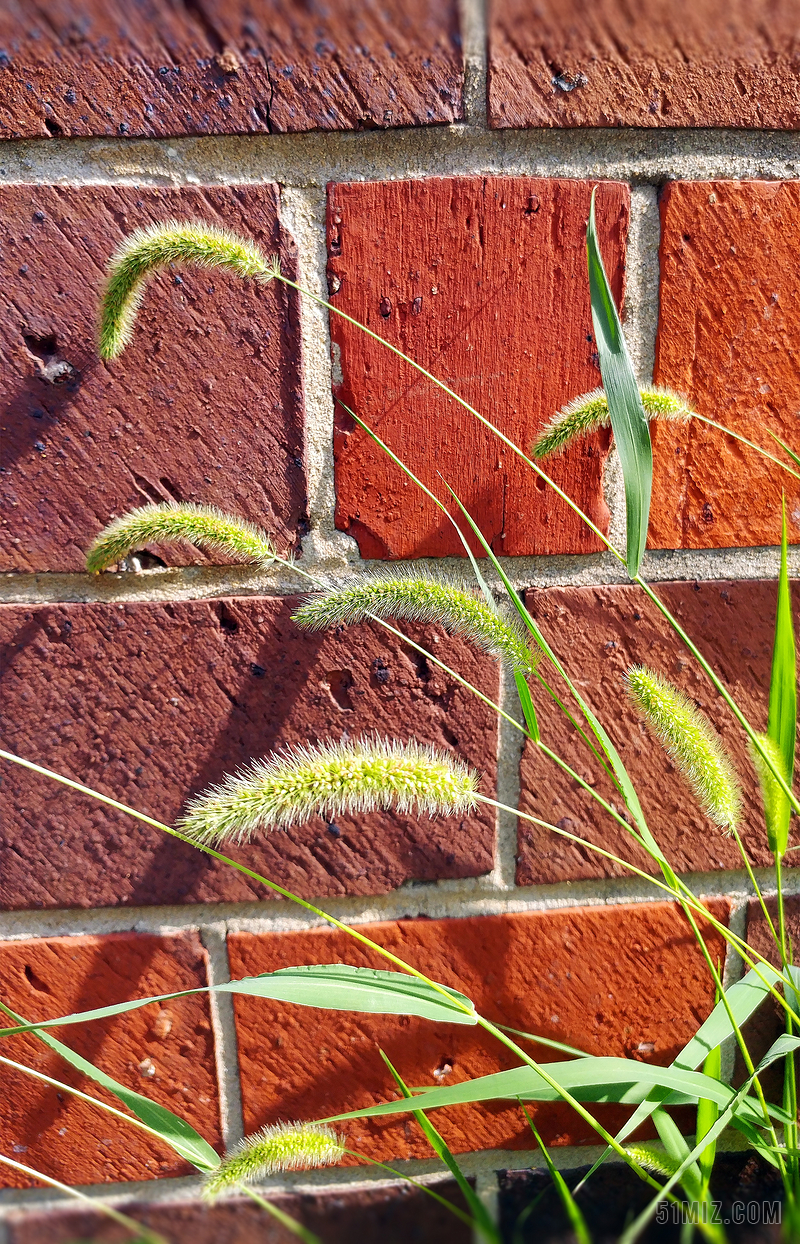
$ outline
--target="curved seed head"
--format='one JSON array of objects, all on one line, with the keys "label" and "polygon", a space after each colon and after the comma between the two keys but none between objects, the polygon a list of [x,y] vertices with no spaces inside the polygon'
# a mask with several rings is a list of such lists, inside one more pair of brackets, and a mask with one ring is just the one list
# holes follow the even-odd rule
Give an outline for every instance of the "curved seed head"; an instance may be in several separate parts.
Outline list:
[{"label": "curved seed head", "polygon": [[643,1144],[624,1145],[625,1152],[642,1168],[654,1174],[669,1178],[676,1173],[682,1163],[665,1152]]},{"label": "curved seed head", "polygon": [[453,633],[458,634],[506,664],[515,672],[533,674],[541,654],[530,648],[524,626],[515,611],[494,610],[470,589],[442,577],[409,572],[370,574],[342,588],[314,594],[294,613],[293,620],[300,626],[313,630],[363,622],[373,615],[383,619],[390,618],[439,623]]},{"label": "curved seed head", "polygon": [[252,241],[202,221],[181,222],[173,220],[138,230],[128,236],[109,262],[108,275],[101,308],[99,343],[101,356],[107,360],[118,356],[131,340],[137,312],[143,296],[146,281],[154,272],[171,264],[187,264],[203,267],[226,267],[241,277],[269,281],[277,272],[277,259],[267,259]]},{"label": "curved seed head", "polygon": [[[561,452],[576,438],[590,434],[600,428],[609,426],[610,420],[607,399],[603,388],[598,388],[590,393],[577,397],[554,416],[540,434],[531,451],[534,458],[541,459],[551,454]],[[640,389],[640,394],[646,416],[650,420],[687,422],[694,414],[684,398],[665,388],[653,387]]]},{"label": "curved seed head", "polygon": [[178,827],[183,834],[204,845],[248,841],[257,830],[301,823],[317,813],[331,820],[341,813],[357,813],[377,808],[445,815],[467,812],[476,806],[478,774],[455,756],[418,743],[363,738],[350,742],[300,746],[274,754],[233,775],[190,802]]},{"label": "curved seed head", "polygon": [[740,818],[741,794],[737,776],[717,734],[707,719],[680,690],[658,674],[644,666],[634,666],[626,674],[628,694],[679,769],[683,772],[709,817],[723,827],[734,827]]},{"label": "curved seed head", "polygon": [[[763,799],[767,832],[768,844],[773,855],[783,856],[788,844],[788,835],[791,810],[788,798],[772,770],[756,747],[748,740],[750,756],[758,777]],[[786,773],[782,750],[777,742],[765,734],[759,734],[757,737],[780,773],[789,784]]]},{"label": "curved seed head", "polygon": [[344,1140],[331,1127],[317,1123],[294,1122],[269,1125],[254,1135],[242,1141],[203,1182],[203,1198],[212,1201],[244,1184],[250,1184],[266,1176],[290,1170],[303,1169],[332,1165],[339,1162],[344,1153]]},{"label": "curved seed head", "polygon": [[86,555],[87,571],[97,573],[121,561],[130,553],[151,543],[165,543],[182,540],[208,551],[226,553],[237,559],[266,565],[277,556],[268,536],[254,525],[209,506],[173,502],[142,506],[112,521],[96,538]]}]

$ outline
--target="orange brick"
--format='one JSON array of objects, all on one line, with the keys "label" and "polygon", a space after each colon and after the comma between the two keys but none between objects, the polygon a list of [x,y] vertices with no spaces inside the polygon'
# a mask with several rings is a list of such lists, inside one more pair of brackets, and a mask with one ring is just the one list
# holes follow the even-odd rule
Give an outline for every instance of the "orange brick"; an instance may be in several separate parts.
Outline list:
[{"label": "orange brick", "polygon": [[[669,903],[443,920],[416,919],[361,927],[372,939],[437,980],[464,991],[488,1019],[574,1045],[594,1054],[619,1055],[664,1064],[672,1060],[713,1005],[714,988],[683,915]],[[374,1017],[309,1009],[240,997],[234,1000],[242,1077],[245,1126],[248,1131],[278,1119],[326,1117],[394,1098],[394,1085],[379,1055],[381,1047],[409,1085],[445,1085],[519,1065],[519,1059],[478,1028],[438,1024],[409,1017]],[[238,934],[229,936],[231,971],[234,978],[298,964],[346,962],[361,966],[386,967],[385,961],[340,932],[323,930],[289,934]],[[494,1148],[531,1149],[532,1137],[518,1106],[500,1102],[436,1111],[433,1119],[455,1152]],[[413,1119],[403,1116],[373,1121],[357,1120],[343,1126],[351,1148],[376,1159],[429,1157],[431,1152]],[[590,1142],[595,1134],[566,1106],[559,1103],[532,1107],[547,1142],[560,1145]],[[605,1125],[619,1124],[625,1116],[619,1107],[602,1112]],[[543,1063],[562,1057],[545,1047],[528,1046]],[[722,938],[712,934],[707,941],[714,957],[724,955]],[[714,903],[716,917],[726,919],[727,903]]]},{"label": "orange brick", "polygon": [[[157,936],[129,933],[0,943],[0,968],[4,1002],[28,1020],[51,1018],[142,997],[201,987],[207,983],[205,953],[196,935]],[[180,1114],[217,1148],[221,1140],[212,1030],[207,997],[198,995],[151,1006],[112,1019],[51,1030],[53,1035],[124,1085]],[[19,1072],[0,1067],[0,1152],[69,1184],[146,1180],[184,1174],[193,1169],[164,1145],[110,1115]],[[4,1040],[4,1055],[123,1109],[119,1100],[76,1071],[33,1035]],[[26,1179],[2,1167],[0,1183],[21,1187]]]}]

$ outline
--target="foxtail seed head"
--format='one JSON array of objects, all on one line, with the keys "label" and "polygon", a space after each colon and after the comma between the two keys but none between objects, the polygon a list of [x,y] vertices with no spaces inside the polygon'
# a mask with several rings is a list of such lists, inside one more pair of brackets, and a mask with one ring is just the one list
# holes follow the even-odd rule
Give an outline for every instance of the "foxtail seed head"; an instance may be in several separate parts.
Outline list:
[{"label": "foxtail seed head", "polygon": [[679,769],[683,772],[709,817],[723,827],[733,827],[738,823],[741,807],[741,794],[737,776],[717,734],[707,719],[682,692],[660,675],[644,666],[633,666],[626,674],[628,694]]},{"label": "foxtail seed head", "polygon": [[630,1144],[624,1146],[625,1151],[641,1168],[654,1174],[669,1178],[677,1172],[681,1164],[678,1160],[665,1152],[643,1144]]},{"label": "foxtail seed head", "polygon": [[[790,807],[788,798],[772,770],[755,746],[748,740],[750,755],[759,780],[764,807],[768,842],[769,847],[773,855],[782,856],[787,849],[790,814]],[[780,773],[788,783],[782,751],[777,742],[765,734],[759,734],[757,737]]]},{"label": "foxtail seed head", "polygon": [[254,525],[209,506],[171,502],[142,506],[112,521],[96,538],[86,555],[87,571],[97,573],[121,561],[130,553],[152,543],[162,544],[182,540],[207,551],[227,553],[237,559],[266,565],[277,556],[268,536]]},{"label": "foxtail seed head", "polygon": [[392,808],[398,811],[446,815],[470,811],[476,805],[477,773],[455,757],[427,745],[363,738],[345,743],[327,743],[290,748],[255,763],[197,797],[189,805],[178,827],[183,834],[204,845],[248,841],[258,829],[291,826],[317,814],[331,820],[340,814]]},{"label": "foxtail seed head", "polygon": [[495,611],[471,591],[446,579],[413,571],[396,573],[370,574],[345,587],[313,595],[294,613],[293,620],[300,626],[313,630],[363,622],[373,615],[383,619],[389,618],[438,623],[466,639],[506,664],[515,672],[532,674],[537,666],[540,654],[530,648],[525,630],[516,613]]},{"label": "foxtail seed head", "polygon": [[266,1176],[291,1170],[319,1167],[336,1164],[344,1154],[344,1141],[331,1127],[317,1123],[294,1122],[269,1125],[254,1135],[242,1141],[203,1182],[203,1198],[211,1202],[242,1185],[251,1184]]},{"label": "foxtail seed head", "polygon": [[[576,438],[587,435],[600,428],[610,426],[610,417],[607,399],[603,388],[598,388],[590,393],[577,397],[555,415],[542,431],[532,449],[532,456],[537,459],[562,451]],[[640,389],[642,404],[648,420],[687,422],[693,414],[685,399],[665,388],[653,387]]]},{"label": "foxtail seed head", "polygon": [[172,264],[186,264],[203,267],[226,267],[241,277],[267,282],[277,273],[277,260],[266,258],[254,242],[202,221],[179,222],[173,220],[138,230],[128,236],[109,262],[108,275],[101,308],[100,337],[100,354],[105,359],[115,359],[131,341],[137,312],[142,300],[147,279],[158,270]]}]

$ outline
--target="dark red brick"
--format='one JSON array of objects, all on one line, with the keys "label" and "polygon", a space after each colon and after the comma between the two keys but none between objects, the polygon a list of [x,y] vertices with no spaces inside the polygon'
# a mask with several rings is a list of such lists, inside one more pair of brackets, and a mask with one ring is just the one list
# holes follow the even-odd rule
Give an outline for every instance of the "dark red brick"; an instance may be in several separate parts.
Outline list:
[{"label": "dark red brick", "polygon": [[[322,636],[300,631],[289,619],[295,600],[249,598],[175,604],[10,606],[0,609],[0,623],[5,642],[2,737],[9,750],[71,776],[171,824],[189,796],[279,745],[371,732],[451,746],[482,771],[484,789],[493,792],[496,766],[496,720],[492,712],[384,630],[365,626]],[[0,896],[5,907],[96,906],[262,898],[266,890],[193,849],[43,778],[4,763],[2,777],[8,814],[2,836]],[[320,817],[295,830],[267,835],[245,850],[231,852],[267,876],[307,895],[376,894],[409,880],[472,876],[491,869],[494,833],[491,809],[467,818],[442,820],[382,813],[338,818],[338,835]],[[446,644],[447,662],[494,698],[497,692],[496,665],[456,639]],[[407,633],[434,650],[444,632],[434,627],[409,626]]]},{"label": "dark red brick", "polygon": [[[660,312],[655,379],[689,396],[696,410],[771,451],[776,450],[770,431],[798,450],[800,383],[796,363],[800,340],[800,277],[795,259],[800,241],[800,186],[793,182],[717,182],[713,183],[671,183],[662,197]],[[786,490],[790,542],[800,541],[800,485],[796,479],[733,439],[694,420],[691,424],[655,427],[655,477],[650,532],[651,547],[716,547],[773,545],[780,542],[781,491]]]},{"label": "dark red brick", "polygon": [[[595,360],[586,272],[585,233],[592,182],[477,177],[331,185],[328,200],[329,284],[333,305],[359,320],[443,380],[527,451],[542,425],[566,401],[601,382]],[[331,329],[335,349],[341,350],[342,379],[334,394],[365,420],[436,494],[447,496],[439,471],[459,495],[498,554],[589,552],[601,547],[579,519],[477,420],[382,346],[333,315]],[[362,556],[375,558],[463,555],[462,546],[448,521],[339,408],[336,450],[337,525],[357,538]],[[602,495],[602,469],[608,447],[608,433],[591,437],[547,468],[600,527],[607,527],[608,514]],[[606,182],[598,195],[598,218],[604,253],[617,299],[621,299],[629,201],[627,186]]]},{"label": "dark red brick", "polygon": [[36,11],[23,0],[10,0],[0,15],[0,41],[4,89],[0,112],[0,135],[5,138],[108,135],[137,136],[295,132],[314,129],[333,130],[450,123],[462,117],[462,72],[456,0],[410,0],[389,4],[376,2],[298,5],[288,0],[249,4],[234,0],[220,6],[209,1],[178,6],[159,0],[144,7],[126,5],[123,0],[65,0]]},{"label": "dark red brick", "polygon": [[[162,188],[6,186],[0,189],[0,245],[5,261],[0,303],[0,381],[4,459],[0,568],[24,570],[83,570],[83,553],[99,529],[114,515],[152,500],[178,499],[216,503],[264,524],[283,546],[296,546],[304,524],[303,419],[297,299],[277,284],[247,285],[225,272],[184,271],[158,277],[144,301],[133,343],[113,364],[101,363],[96,348],[97,311],[107,260],[127,233],[154,221],[200,218],[248,234],[293,270],[295,246],[278,223],[278,188],[266,185],[246,188]],[[185,549],[159,552],[168,565],[207,560]]]},{"label": "dark red brick", "polygon": [[658,0],[643,0],[626,7],[604,0],[589,7],[576,0],[543,0],[534,7],[525,0],[495,0],[491,7],[489,42],[489,123],[497,128],[530,126],[581,127],[729,127],[749,129],[797,129],[800,124],[800,95],[796,71],[796,15],[792,4],[767,0],[713,0],[665,5]]},{"label": "dark red brick", "polygon": [[[646,904],[442,920],[423,919],[359,926],[372,939],[436,980],[464,991],[489,1020],[574,1045],[593,1054],[626,1056],[662,1064],[672,1060],[713,1005],[714,988],[685,919],[673,904]],[[476,1027],[437,1024],[412,1018],[376,1017],[307,1009],[237,996],[235,1005],[246,1130],[283,1118],[322,1118],[395,1098],[394,1084],[379,1054],[382,1048],[410,1086],[449,1084],[519,1065],[518,1058]],[[386,968],[386,962],[341,932],[318,930],[300,933],[230,935],[228,944],[233,978],[302,963],[345,963]],[[531,1149],[533,1139],[518,1105],[498,1102],[436,1111],[434,1121],[454,1153],[493,1148]],[[430,1150],[415,1122],[402,1114],[395,1119],[357,1120],[341,1125],[351,1149],[377,1159],[430,1157]],[[596,1134],[565,1105],[550,1103],[531,1107],[546,1142],[561,1145],[589,1142]],[[605,1125],[615,1127],[625,1116],[617,1107],[603,1113]],[[529,1046],[544,1063],[560,1058],[551,1048]],[[724,954],[722,938],[714,934],[707,939],[713,956]],[[715,903],[716,918],[726,919],[727,904]]]},{"label": "dark red brick", "polygon": [[[5,1003],[29,1020],[50,1018],[147,996],[201,987],[207,983],[205,954],[196,934],[160,936],[128,933],[0,943],[0,969]],[[122,1084],[162,1104],[187,1120],[215,1147],[221,1143],[213,1041],[207,997],[199,995],[157,1004],[110,1019],[52,1030],[52,1034]],[[0,1151],[45,1174],[71,1184],[144,1180],[188,1173],[193,1169],[166,1146],[101,1110],[4,1066],[0,1071]],[[123,1109],[118,1099],[76,1071],[35,1036],[6,1038],[3,1043],[4,1055]],[[5,1167],[0,1168],[0,1184],[22,1186],[30,1181]]]},{"label": "dark red brick", "polygon": [[[724,704],[655,607],[633,585],[529,591],[528,604],[568,672],[607,728],[631,774],[652,832],[678,873],[743,867],[736,844],[703,815],[689,787],[634,710],[625,693],[623,677],[630,665],[643,661],[679,686],[714,721],[741,777],[745,793],[742,835],[753,863],[764,866],[770,863],[760,797],[742,734]],[[654,588],[707,658],[756,729],[765,730],[777,585],[771,581],[658,583]],[[521,763],[521,808],[655,872],[650,858],[633,846],[627,832],[553,763],[528,744]],[[531,884],[624,874],[624,869],[535,825],[519,821],[518,883]],[[622,811],[621,799],[565,718],[537,693],[543,740],[601,794]],[[556,691],[567,694],[556,675],[552,675]]]},{"label": "dark red brick", "polygon": [[[471,1244],[471,1229],[422,1191],[404,1184],[395,1187],[271,1196],[270,1200],[310,1229],[319,1233],[325,1244],[350,1244],[356,1238],[363,1244]],[[297,1237],[248,1199],[233,1199],[211,1207],[194,1200],[154,1205],[132,1203],[121,1206],[124,1212],[153,1230],[163,1232],[172,1244],[293,1244]],[[48,1212],[16,1212],[8,1218],[8,1244],[73,1244],[78,1237],[94,1244],[128,1244],[130,1234],[93,1211],[61,1209]],[[436,1183],[436,1191],[463,1209],[464,1201],[453,1180]]]}]

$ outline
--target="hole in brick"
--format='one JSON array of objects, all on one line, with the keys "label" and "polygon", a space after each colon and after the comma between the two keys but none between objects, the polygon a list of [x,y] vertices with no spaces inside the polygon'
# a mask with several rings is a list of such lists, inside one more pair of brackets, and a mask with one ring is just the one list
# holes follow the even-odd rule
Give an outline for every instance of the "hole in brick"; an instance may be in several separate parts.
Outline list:
[{"label": "hole in brick", "polygon": [[50,987],[40,978],[37,975],[30,965],[25,965],[24,973],[28,981],[36,991],[48,994],[51,993]]},{"label": "hole in brick", "polygon": [[63,133],[63,129],[54,119],[47,117],[49,118],[45,118],[45,126],[50,134],[55,137],[61,136]]},{"label": "hole in brick", "polygon": [[429,663],[426,657],[414,649],[405,649],[406,654],[414,666],[417,677],[424,682],[428,682],[431,676]]},{"label": "hole in brick", "polygon": [[239,624],[235,617],[228,606],[224,602],[220,602],[216,607],[216,613],[219,620],[220,628],[228,634],[235,634],[239,628]]},{"label": "hole in brick", "polygon": [[39,335],[35,334],[23,334],[24,343],[34,362],[38,377],[46,383],[54,385],[77,379],[78,374],[74,366],[65,359],[58,357],[58,345],[56,333]]},{"label": "hole in brick", "polygon": [[453,1058],[446,1057],[441,1059],[440,1064],[434,1069],[433,1074],[434,1079],[438,1082],[443,1081],[446,1077],[452,1073],[454,1064]]},{"label": "hole in brick", "polygon": [[172,499],[179,502],[183,500],[180,490],[168,477],[161,477],[159,481],[162,487]]},{"label": "hole in brick", "polygon": [[350,670],[333,670],[327,672],[324,680],[333,700],[342,711],[352,711],[354,707],[351,696],[351,689],[354,683],[354,679]]}]

